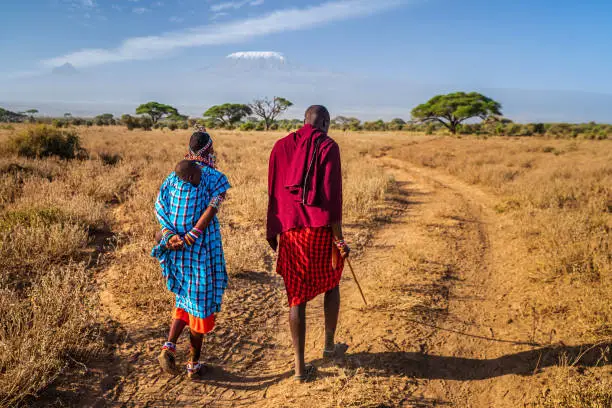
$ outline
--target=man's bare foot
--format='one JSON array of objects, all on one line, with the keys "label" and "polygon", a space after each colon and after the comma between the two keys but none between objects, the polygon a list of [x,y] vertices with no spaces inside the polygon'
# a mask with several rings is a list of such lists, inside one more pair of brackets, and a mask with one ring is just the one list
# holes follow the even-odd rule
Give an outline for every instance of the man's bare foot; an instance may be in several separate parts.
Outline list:
[{"label": "man's bare foot", "polygon": [[307,364],[304,369],[304,371],[302,375],[295,375],[294,378],[296,382],[302,383],[306,383],[314,381],[316,379],[317,371],[316,367],[310,364]]},{"label": "man's bare foot", "polygon": [[338,343],[333,346],[333,349],[331,346],[330,348],[326,347],[323,351],[323,358],[340,358],[344,357],[345,354],[349,347],[347,344],[342,343]]},{"label": "man's bare foot", "polygon": [[208,371],[208,367],[205,365],[200,363],[190,362],[191,363],[187,363],[187,375],[189,379],[194,380],[198,380],[205,376]]}]

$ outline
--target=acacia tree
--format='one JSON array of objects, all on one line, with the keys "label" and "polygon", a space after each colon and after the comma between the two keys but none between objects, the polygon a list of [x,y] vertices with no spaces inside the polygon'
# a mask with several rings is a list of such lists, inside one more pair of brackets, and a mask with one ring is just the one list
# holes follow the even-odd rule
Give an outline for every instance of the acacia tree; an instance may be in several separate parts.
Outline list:
[{"label": "acacia tree", "polygon": [[227,104],[211,106],[203,115],[204,117],[228,127],[232,127],[233,126],[244,118],[254,113],[249,105],[241,104],[237,104],[225,103]]},{"label": "acacia tree", "polygon": [[177,109],[169,105],[162,104],[157,102],[149,102],[139,106],[136,110],[136,114],[141,114],[148,115],[153,123],[154,125],[161,119],[166,116],[179,114]]},{"label": "acacia tree", "polygon": [[263,120],[265,128],[265,130],[269,130],[275,119],[294,104],[285,98],[278,97],[274,97],[272,101],[267,98],[254,100],[250,105],[253,114],[257,116]]},{"label": "acacia tree", "polygon": [[37,109],[30,109],[22,113],[25,114],[27,114],[29,117],[29,121],[33,123],[34,121],[35,123],[35,115],[39,113],[39,110]]},{"label": "acacia tree", "polygon": [[457,92],[444,95],[437,95],[424,104],[419,105],[412,110],[412,117],[422,122],[429,122],[436,121],[442,124],[449,129],[452,134],[456,134],[458,128],[460,124],[469,119],[478,118],[485,120],[493,115],[501,115],[501,104],[479,93],[473,92],[469,93],[461,92]]}]

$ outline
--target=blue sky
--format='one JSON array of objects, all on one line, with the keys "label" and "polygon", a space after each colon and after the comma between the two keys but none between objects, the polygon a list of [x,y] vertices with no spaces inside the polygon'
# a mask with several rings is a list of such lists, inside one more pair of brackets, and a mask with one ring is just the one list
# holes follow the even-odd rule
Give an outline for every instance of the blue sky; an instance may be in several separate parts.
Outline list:
[{"label": "blue sky", "polygon": [[[339,73],[366,80],[389,81],[448,89],[484,89],[570,91],[612,94],[612,55],[609,44],[612,37],[612,3],[603,1],[533,0],[502,1],[490,0],[332,0],[328,1],[292,0],[14,0],[2,6],[0,23],[0,85],[13,84],[0,89],[0,101],[24,100],[13,81],[46,76],[53,68],[66,62],[100,82],[124,79],[135,87],[129,97],[107,93],[98,97],[92,88],[88,102],[122,100],[127,103],[145,94],[155,96],[155,92],[143,89],[151,86],[150,78],[173,78],[215,64],[229,54],[240,51],[266,51],[282,53],[293,65],[319,72]],[[48,92],[31,89],[22,93],[30,99],[73,101],[76,95],[49,87]],[[183,95],[167,89],[159,95],[179,102]],[[140,76],[149,82],[136,86]],[[203,74],[202,81],[216,81]],[[328,88],[331,81],[319,83]],[[223,102],[212,99],[206,102]]]}]

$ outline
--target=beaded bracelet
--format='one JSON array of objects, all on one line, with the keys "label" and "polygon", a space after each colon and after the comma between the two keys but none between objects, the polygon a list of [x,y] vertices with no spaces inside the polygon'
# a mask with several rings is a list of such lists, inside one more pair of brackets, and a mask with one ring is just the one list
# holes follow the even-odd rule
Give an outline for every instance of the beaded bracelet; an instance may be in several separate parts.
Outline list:
[{"label": "beaded bracelet", "polygon": [[172,237],[176,235],[174,232],[169,229],[165,228],[162,228],[161,232],[162,236],[162,238],[160,242],[161,243],[167,244]]},{"label": "beaded bracelet", "polygon": [[225,197],[221,195],[220,195],[211,199],[209,206],[214,208],[219,209],[219,208],[225,199]]},{"label": "beaded bracelet", "polygon": [[184,237],[184,241],[186,245],[191,246],[193,245],[198,238],[202,235],[202,231],[199,229],[194,227],[192,230],[187,233]]},{"label": "beaded bracelet", "polygon": [[338,249],[342,251],[349,247],[348,246],[345,241],[344,239],[342,239],[334,241],[334,243]]}]

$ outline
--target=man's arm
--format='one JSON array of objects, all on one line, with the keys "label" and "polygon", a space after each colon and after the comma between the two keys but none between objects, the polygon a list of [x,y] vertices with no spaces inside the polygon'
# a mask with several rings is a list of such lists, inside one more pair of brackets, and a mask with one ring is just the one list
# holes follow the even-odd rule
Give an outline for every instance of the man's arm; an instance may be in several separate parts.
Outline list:
[{"label": "man's arm", "polygon": [[344,240],[342,225],[343,189],[340,151],[338,145],[334,144],[329,150],[324,158],[325,176],[327,178],[324,182],[324,190],[329,208],[332,232],[335,244],[344,258],[349,257],[350,249]]},{"label": "man's arm", "polygon": [[268,176],[268,208],[267,231],[267,240],[270,246],[273,251],[277,251],[278,247],[278,236],[273,236],[269,233],[271,220],[269,219],[274,198],[273,195],[275,171],[275,156],[276,144],[271,153],[269,161]]}]

